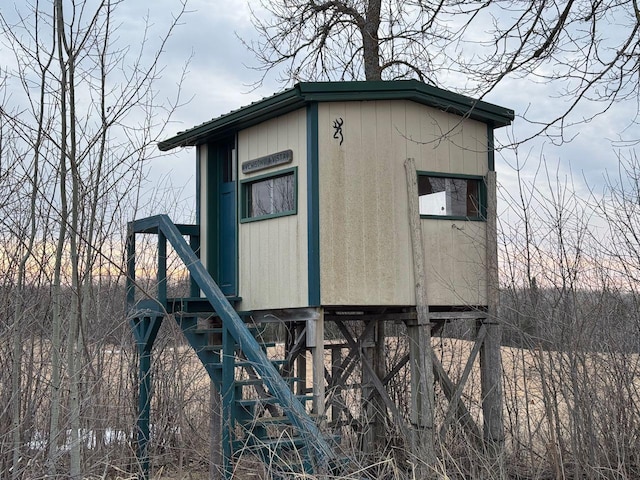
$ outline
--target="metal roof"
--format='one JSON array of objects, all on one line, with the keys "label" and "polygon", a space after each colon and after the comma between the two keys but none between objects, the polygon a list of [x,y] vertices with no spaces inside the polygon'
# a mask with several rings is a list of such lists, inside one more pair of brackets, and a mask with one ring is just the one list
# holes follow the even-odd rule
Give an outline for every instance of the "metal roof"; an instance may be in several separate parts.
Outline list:
[{"label": "metal roof", "polygon": [[401,80],[397,81],[313,82],[298,83],[294,87],[246,106],[177,134],[159,143],[158,148],[163,151],[183,146],[193,146],[230,135],[240,130],[304,107],[311,102],[392,100],[409,100],[480,121],[497,128],[509,125],[514,118],[514,111],[509,109],[425,84],[416,80]]}]

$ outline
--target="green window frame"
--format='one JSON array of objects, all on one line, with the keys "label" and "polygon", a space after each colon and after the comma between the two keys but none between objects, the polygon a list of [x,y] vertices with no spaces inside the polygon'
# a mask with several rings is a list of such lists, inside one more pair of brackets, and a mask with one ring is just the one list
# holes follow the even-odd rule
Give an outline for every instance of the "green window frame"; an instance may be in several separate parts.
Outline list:
[{"label": "green window frame", "polygon": [[240,222],[244,223],[282,217],[297,214],[297,167],[287,168],[275,172],[241,180]]},{"label": "green window frame", "polygon": [[431,219],[443,219],[481,221],[486,221],[486,184],[482,176],[455,174],[449,174],[438,172],[430,172],[418,171],[418,186],[420,217]]}]

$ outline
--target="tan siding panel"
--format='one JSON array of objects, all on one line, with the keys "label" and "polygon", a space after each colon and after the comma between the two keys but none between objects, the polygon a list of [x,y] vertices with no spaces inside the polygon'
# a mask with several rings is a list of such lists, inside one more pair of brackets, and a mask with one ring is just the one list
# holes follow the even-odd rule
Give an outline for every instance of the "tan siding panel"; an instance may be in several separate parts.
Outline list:
[{"label": "tan siding panel", "polygon": [[[420,170],[450,173],[485,175],[487,166],[486,125],[467,119],[463,125],[459,117],[407,101],[379,101],[321,104],[319,108],[320,240],[321,300],[324,305],[410,305],[414,303],[413,269],[408,229],[404,160],[409,156],[414,157]],[[439,305],[482,304],[486,295],[483,270],[484,256],[484,223],[425,219],[422,223],[429,278],[430,304]],[[342,145],[334,137],[333,121],[343,118],[344,141]]]},{"label": "tan siding panel", "polygon": [[[432,128],[432,137],[427,140],[432,147],[435,154],[435,171],[447,172],[451,172],[450,157],[450,153],[451,143],[449,139],[449,124],[448,115],[440,111],[432,111],[424,116],[430,119]],[[423,160],[428,160],[429,156]],[[427,168],[426,170],[431,170]]]},{"label": "tan siding panel", "polygon": [[484,265],[485,261],[484,244],[485,224],[481,222],[466,222],[442,220],[426,220],[422,220],[429,302],[436,305],[481,305],[485,303],[486,293],[486,283],[484,279]]},{"label": "tan siding panel", "polygon": [[344,147],[347,152],[344,160],[343,169],[345,179],[344,204],[346,217],[344,222],[337,231],[344,234],[339,240],[346,250],[346,291],[341,293],[345,295],[344,300],[351,298],[360,298],[364,285],[364,260],[363,230],[366,212],[364,195],[365,181],[365,166],[370,154],[370,145],[366,143],[369,138],[363,138],[364,130],[371,127],[362,116],[362,112],[358,104],[350,103],[346,107],[345,129],[345,136]]},{"label": "tan siding panel", "polygon": [[[321,105],[319,123],[320,159],[320,220],[321,296],[323,304],[381,305],[410,304],[413,290],[407,288],[406,261],[406,229],[402,231],[405,221],[397,216],[397,210],[406,204],[406,192],[398,187],[398,178],[404,178],[403,162],[405,157],[406,139],[399,140],[391,124],[399,122],[404,129],[405,119],[404,108],[389,102],[354,102],[346,104]],[[344,143],[341,147],[333,138],[332,122],[339,117],[343,118]],[[398,248],[398,242],[404,246]]]},{"label": "tan siding panel", "polygon": [[[239,224],[239,292],[243,299],[241,309],[293,308],[308,306],[308,284],[306,192],[306,110],[299,110],[240,132],[238,159],[240,180],[297,166],[298,213],[295,215]],[[241,172],[242,162],[288,149],[293,150],[293,163],[275,167],[246,175]]]},{"label": "tan siding panel", "polygon": [[449,173],[465,173],[464,162],[465,153],[463,147],[462,118],[451,115],[448,115],[448,131],[446,137],[446,143],[449,148]]},{"label": "tan siding panel", "polygon": [[472,120],[466,120],[464,123],[463,142],[464,166],[464,172],[469,174],[484,175],[488,166],[488,158],[486,148],[486,138],[487,136],[486,125]]}]

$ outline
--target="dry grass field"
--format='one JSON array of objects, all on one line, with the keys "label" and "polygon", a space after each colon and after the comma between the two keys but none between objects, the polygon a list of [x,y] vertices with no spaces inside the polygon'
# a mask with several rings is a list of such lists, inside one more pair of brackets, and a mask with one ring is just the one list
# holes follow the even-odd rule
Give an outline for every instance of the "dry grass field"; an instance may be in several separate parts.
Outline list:
[{"label": "dry grass field", "polygon": [[[504,400],[505,452],[498,468],[475,448],[461,428],[452,427],[438,445],[440,463],[435,467],[439,478],[602,479],[640,479],[640,355],[579,351],[551,351],[502,347]],[[162,335],[154,352],[151,456],[153,479],[208,478],[211,409],[209,379],[190,346],[176,346],[173,335]],[[99,478],[131,478],[128,473],[136,470],[135,455],[132,449],[136,415],[137,357],[131,347],[108,348],[87,352],[93,360],[86,367],[84,414],[88,420],[83,435],[83,446],[89,467],[103,473]],[[28,439],[30,459],[23,478],[37,478],[42,466],[49,407],[47,397],[37,397],[38,386],[49,382],[49,347],[44,342],[29,351],[31,375],[23,393],[26,399],[37,398],[32,419],[35,426]],[[410,478],[410,460],[404,447],[406,439],[389,414],[383,452],[376,458],[362,458],[358,452],[358,436],[352,428],[340,428],[345,453],[364,469],[374,463],[374,471],[386,478]],[[473,343],[466,340],[434,336],[431,345],[451,379],[456,382],[462,373]],[[477,425],[482,426],[479,363],[477,358],[461,397]],[[410,394],[409,371],[404,366],[387,386],[388,393],[407,419]],[[264,468],[247,456],[238,463],[237,478],[250,480],[268,478]],[[362,416],[362,400],[359,388],[344,390],[341,400],[356,420]],[[387,369],[407,352],[406,339],[389,337],[387,341]],[[441,424],[447,408],[445,396],[437,386],[436,423]],[[281,357],[284,351],[281,344],[267,352],[274,358]],[[358,387],[361,381],[357,367],[348,381]],[[326,352],[326,365],[330,372],[330,353]],[[311,365],[310,358],[307,362],[309,378]],[[61,441],[62,453],[68,447]],[[332,420],[329,407],[327,421]]]},{"label": "dry grass field", "polygon": [[[640,358],[634,354],[627,355],[584,352],[555,352],[502,347],[506,451],[498,474],[492,465],[483,464],[482,455],[469,444],[461,429],[452,428],[439,446],[442,462],[436,469],[440,478],[476,478],[476,474],[486,478],[631,478],[635,475],[640,428]],[[153,416],[163,418],[162,433],[155,441],[155,479],[198,478],[205,472],[208,454],[208,428],[194,428],[208,423],[208,379],[192,353],[186,348],[161,352],[157,363],[162,379],[156,387]],[[454,383],[460,377],[473,343],[465,340],[438,337],[433,339],[434,350]],[[403,439],[395,431],[390,433],[389,449],[378,458],[388,476],[407,469],[407,456],[401,453]],[[477,359],[463,391],[463,400],[477,424],[482,427],[479,364]],[[409,383],[405,366],[388,386],[390,395],[407,414]],[[238,463],[238,479],[266,478],[266,473],[249,458]],[[361,398],[357,388],[342,397],[354,417],[361,415]],[[404,341],[390,338],[387,345],[390,359],[399,357],[406,347]],[[165,413],[170,400],[166,396],[177,387],[180,392],[182,409],[172,409],[170,416]],[[355,457],[357,440],[350,431],[343,429],[343,446]],[[441,422],[448,405],[444,396],[437,387],[436,421]],[[268,353],[275,357],[282,355],[283,350],[280,345]],[[162,462],[162,452],[169,455],[170,461]],[[351,379],[357,384],[359,379],[356,370]]]}]

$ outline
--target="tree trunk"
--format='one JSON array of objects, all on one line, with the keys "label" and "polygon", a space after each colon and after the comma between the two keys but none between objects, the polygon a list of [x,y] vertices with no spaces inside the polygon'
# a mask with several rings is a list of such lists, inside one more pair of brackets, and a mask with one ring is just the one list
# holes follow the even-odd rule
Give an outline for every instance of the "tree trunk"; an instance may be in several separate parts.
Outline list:
[{"label": "tree trunk", "polygon": [[369,0],[367,7],[365,22],[360,27],[363,43],[363,57],[365,73],[365,79],[368,81],[374,81],[381,80],[381,70],[380,61],[379,40],[378,31],[380,26],[381,0]]},{"label": "tree trunk", "polygon": [[[56,475],[56,467],[60,437],[60,422],[62,375],[62,359],[61,355],[62,347],[63,299],[61,280],[61,275],[65,243],[66,245],[68,208],[67,199],[67,182],[66,150],[67,144],[66,131],[67,125],[65,100],[67,85],[65,74],[60,81],[60,97],[61,139],[58,177],[60,190],[61,206],[58,237],[55,255],[55,260],[53,288],[52,351],[51,414],[49,428],[49,446],[47,471],[50,476]],[[62,15],[62,0],[56,0],[54,7],[54,16],[56,20],[56,30],[55,35],[58,42],[58,62],[64,73],[64,62],[62,58],[62,45],[59,40],[63,36],[64,26]]]}]

